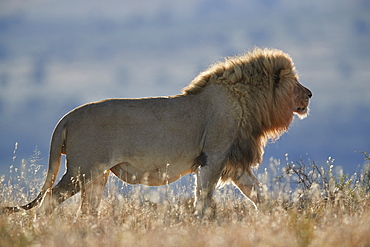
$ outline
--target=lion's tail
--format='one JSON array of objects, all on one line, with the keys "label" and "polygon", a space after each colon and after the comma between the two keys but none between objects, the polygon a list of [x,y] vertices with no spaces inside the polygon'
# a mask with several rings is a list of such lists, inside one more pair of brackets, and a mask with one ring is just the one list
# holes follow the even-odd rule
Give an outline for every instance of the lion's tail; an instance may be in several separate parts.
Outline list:
[{"label": "lion's tail", "polygon": [[12,207],[6,207],[0,208],[0,213],[11,213],[18,212],[22,210],[28,210],[40,204],[41,203],[46,192],[51,189],[54,184],[56,179],[59,172],[61,156],[62,153],[65,153],[65,144],[67,132],[65,124],[62,124],[63,121],[61,120],[55,129],[53,133],[51,144],[50,146],[49,163],[48,171],[45,183],[44,184],[37,197],[31,202],[27,204],[22,206]]}]

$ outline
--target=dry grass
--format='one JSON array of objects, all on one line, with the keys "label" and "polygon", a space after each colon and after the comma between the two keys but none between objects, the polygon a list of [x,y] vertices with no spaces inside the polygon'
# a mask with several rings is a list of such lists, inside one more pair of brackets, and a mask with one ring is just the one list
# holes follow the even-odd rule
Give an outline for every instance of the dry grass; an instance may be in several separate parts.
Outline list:
[{"label": "dry grass", "polygon": [[[286,168],[279,170],[280,163],[271,159],[271,171],[259,176],[268,186],[264,195],[269,198],[259,206],[258,212],[229,185],[215,193],[216,210],[214,216],[203,219],[196,218],[192,213],[192,199],[187,199],[189,189],[186,184],[175,188],[163,187],[155,189],[149,189],[145,187],[134,187],[128,190],[123,183],[111,178],[105,198],[101,205],[99,217],[78,216],[79,197],[75,196],[64,203],[50,216],[36,216],[37,209],[10,215],[0,215],[0,246],[152,246],[271,246],[370,246],[370,202],[369,181],[370,169],[364,169],[361,175],[351,177],[333,174],[333,164],[329,162],[322,166],[309,162],[308,166],[301,162],[287,162]],[[0,205],[18,204],[34,197],[38,192],[19,188],[25,184],[40,188],[43,180],[32,181],[23,173],[19,171],[11,176],[17,180],[9,183],[3,178],[0,190]],[[124,190],[127,196],[116,193]],[[293,190],[291,182],[296,183]],[[322,172],[321,176],[317,171]]]}]

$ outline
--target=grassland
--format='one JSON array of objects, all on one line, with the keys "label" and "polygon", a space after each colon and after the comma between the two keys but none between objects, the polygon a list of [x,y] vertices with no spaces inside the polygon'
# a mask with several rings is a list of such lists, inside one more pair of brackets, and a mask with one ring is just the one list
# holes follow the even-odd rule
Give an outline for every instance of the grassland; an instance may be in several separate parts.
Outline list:
[{"label": "grassland", "polygon": [[[143,186],[134,187],[122,194],[116,193],[123,190],[125,185],[112,177],[109,182],[105,198],[101,204],[99,217],[78,215],[79,199],[77,195],[65,202],[50,216],[37,215],[37,209],[10,215],[0,215],[0,246],[118,246],[189,246],[193,247],[202,246],[370,246],[370,168],[365,166],[361,173],[351,177],[341,174],[334,174],[334,167],[331,161],[321,165],[308,161],[288,162],[282,166],[275,160],[271,160],[271,170],[258,176],[266,186],[264,194],[265,199],[257,211],[230,184],[214,193],[216,207],[213,215],[200,219],[192,215],[192,200],[188,192],[188,185],[180,185],[176,188],[164,187],[149,189]],[[33,180],[20,171],[13,171],[11,182],[2,177],[0,192],[0,206],[18,204],[33,198],[42,184],[42,179]],[[40,167],[34,164],[31,173]]]}]

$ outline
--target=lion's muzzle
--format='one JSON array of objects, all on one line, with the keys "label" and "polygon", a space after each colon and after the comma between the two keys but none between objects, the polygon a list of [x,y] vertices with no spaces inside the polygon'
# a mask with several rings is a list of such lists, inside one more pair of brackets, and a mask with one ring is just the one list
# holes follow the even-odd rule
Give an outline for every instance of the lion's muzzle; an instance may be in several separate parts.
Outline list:
[{"label": "lion's muzzle", "polygon": [[295,95],[294,106],[293,112],[298,114],[299,117],[302,118],[306,117],[308,113],[309,109],[308,107],[309,105],[310,99],[312,96],[312,92],[307,88],[301,84],[297,81],[296,82],[296,86],[294,92]]}]

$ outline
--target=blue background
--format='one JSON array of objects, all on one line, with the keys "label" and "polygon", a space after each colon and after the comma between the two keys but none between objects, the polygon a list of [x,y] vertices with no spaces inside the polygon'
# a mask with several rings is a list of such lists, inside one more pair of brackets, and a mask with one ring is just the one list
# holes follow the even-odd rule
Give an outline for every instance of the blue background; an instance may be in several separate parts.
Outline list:
[{"label": "blue background", "polygon": [[309,159],[323,165],[329,157],[335,158],[334,165],[342,167],[345,173],[357,173],[364,163],[364,156],[355,152],[370,150],[370,2],[365,0],[314,0],[310,1],[278,0],[227,1],[217,0],[196,0],[180,1],[160,0],[144,1],[140,0],[130,1],[109,0],[53,1],[38,0],[22,1],[4,0],[0,5],[0,174],[7,174],[10,166],[30,165],[35,148],[41,152],[38,163],[47,167],[48,148],[51,134],[56,123],[68,111],[84,103],[111,97],[125,97],[129,98],[172,95],[177,94],[200,72],[223,57],[240,54],[255,46],[281,49],[292,56],[300,76],[300,82],[313,92],[310,116],[303,120],[295,119],[288,133],[266,148],[265,159],[259,172],[268,165],[270,156],[285,162],[285,154],[289,153],[289,160]]}]

